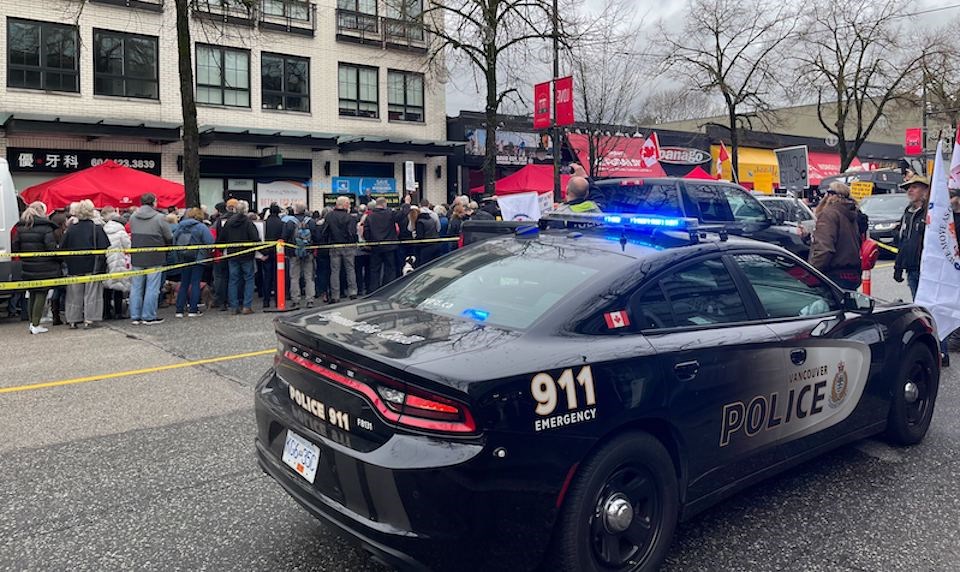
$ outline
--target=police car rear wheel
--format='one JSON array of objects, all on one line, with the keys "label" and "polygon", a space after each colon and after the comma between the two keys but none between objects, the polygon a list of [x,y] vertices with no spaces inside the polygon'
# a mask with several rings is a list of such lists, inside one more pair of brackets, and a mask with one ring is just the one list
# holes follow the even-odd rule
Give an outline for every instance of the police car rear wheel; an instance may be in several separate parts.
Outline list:
[{"label": "police car rear wheel", "polygon": [[912,445],[922,441],[931,422],[938,389],[939,375],[934,356],[926,346],[916,344],[908,349],[897,380],[888,419],[887,438],[894,443],[901,445]]},{"label": "police car rear wheel", "polygon": [[564,572],[638,572],[656,569],[663,560],[669,547],[678,517],[678,487],[673,464],[669,454],[657,439],[646,433],[631,433],[618,437],[582,464],[565,502],[560,518],[550,565],[546,569]]}]

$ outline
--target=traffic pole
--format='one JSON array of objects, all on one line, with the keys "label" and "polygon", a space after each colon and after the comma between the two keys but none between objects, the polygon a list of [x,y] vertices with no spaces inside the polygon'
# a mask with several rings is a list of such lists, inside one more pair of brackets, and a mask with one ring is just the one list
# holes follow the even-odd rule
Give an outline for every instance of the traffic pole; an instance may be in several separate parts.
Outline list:
[{"label": "traffic pole", "polygon": [[867,295],[871,295],[871,288],[872,284],[871,279],[871,269],[866,269],[862,271],[862,292]]},{"label": "traffic pole", "polygon": [[285,253],[284,242],[282,239],[277,242],[276,249],[276,265],[277,269],[276,282],[277,311],[286,311],[285,297],[286,295],[285,288]]}]

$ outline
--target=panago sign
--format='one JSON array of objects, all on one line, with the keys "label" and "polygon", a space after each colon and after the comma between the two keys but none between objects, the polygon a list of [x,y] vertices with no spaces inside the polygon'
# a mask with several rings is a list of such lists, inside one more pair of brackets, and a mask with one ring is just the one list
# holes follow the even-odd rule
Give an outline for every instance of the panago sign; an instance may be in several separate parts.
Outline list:
[{"label": "panago sign", "polygon": [[533,125],[534,129],[548,129],[551,125],[551,115],[550,82],[546,82],[535,85],[534,90],[534,118]]},{"label": "panago sign", "polygon": [[681,147],[665,146],[660,148],[660,162],[669,164],[686,165],[694,166],[709,162],[711,160],[711,156],[709,152],[701,149]]},{"label": "panago sign", "polygon": [[[590,174],[597,177],[662,177],[667,176],[658,162],[654,162],[651,166],[647,166],[643,158],[643,150],[646,139],[641,137],[628,137],[604,136],[595,138],[597,153],[600,158],[600,162],[597,173]],[[589,173],[592,169],[590,161],[590,140],[588,135],[571,133],[567,135],[568,142],[575,152],[580,162]]]}]

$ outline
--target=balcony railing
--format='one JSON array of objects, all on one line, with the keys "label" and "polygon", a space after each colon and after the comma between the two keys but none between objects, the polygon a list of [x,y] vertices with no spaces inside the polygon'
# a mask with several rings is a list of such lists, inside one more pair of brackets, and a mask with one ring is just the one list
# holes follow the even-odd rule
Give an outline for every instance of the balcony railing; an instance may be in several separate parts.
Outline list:
[{"label": "balcony railing", "polygon": [[232,23],[253,26],[255,21],[255,3],[244,0],[192,0],[193,9],[196,16],[205,17],[222,21],[226,23]]},{"label": "balcony railing", "polygon": [[96,3],[120,6],[129,8],[140,9],[157,12],[161,12],[163,9],[164,0],[90,0]]},{"label": "balcony railing", "polygon": [[380,45],[385,48],[395,48],[419,51],[425,51],[427,46],[425,30],[423,25],[420,21],[395,19],[343,9],[337,9],[337,40]]},{"label": "balcony railing", "polygon": [[228,23],[250,26],[258,25],[265,29],[308,35],[314,35],[316,30],[317,7],[314,3],[298,0],[192,0],[194,13],[200,17],[215,19]]},{"label": "balcony railing", "polygon": [[314,35],[317,27],[317,4],[294,0],[263,0],[260,9],[259,15],[261,28],[298,33],[309,35]]}]

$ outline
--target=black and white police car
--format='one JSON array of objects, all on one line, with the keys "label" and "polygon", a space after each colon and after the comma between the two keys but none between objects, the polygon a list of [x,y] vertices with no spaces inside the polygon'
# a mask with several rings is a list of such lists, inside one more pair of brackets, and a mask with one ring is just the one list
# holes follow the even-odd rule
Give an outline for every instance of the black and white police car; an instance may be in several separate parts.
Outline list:
[{"label": "black and white police car", "polygon": [[260,466],[313,515],[357,540],[376,557],[403,568],[445,570],[639,571],[656,569],[665,557],[676,524],[748,485],[851,441],[882,433],[899,445],[921,442],[933,415],[940,371],[936,335],[930,313],[912,304],[882,304],[855,292],[842,291],[806,263],[777,246],[697,229],[695,220],[638,215],[571,215],[550,221],[561,229],[520,228],[514,235],[484,241],[441,258],[364,299],[277,319],[278,353],[256,390],[257,450]]}]

